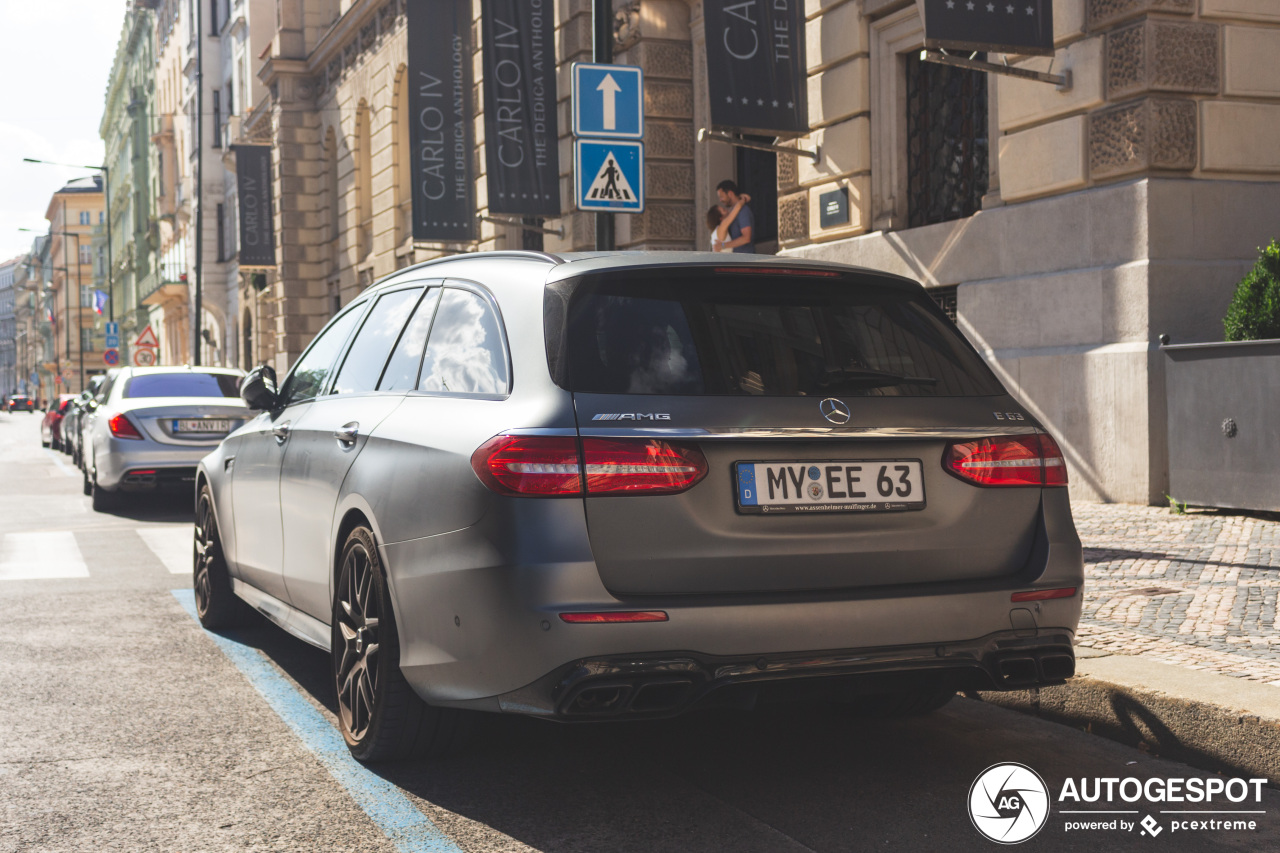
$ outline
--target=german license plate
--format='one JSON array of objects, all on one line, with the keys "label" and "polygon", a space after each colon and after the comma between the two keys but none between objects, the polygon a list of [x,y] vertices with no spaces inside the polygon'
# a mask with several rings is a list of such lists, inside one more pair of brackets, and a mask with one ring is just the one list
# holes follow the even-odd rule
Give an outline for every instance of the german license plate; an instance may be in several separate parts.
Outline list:
[{"label": "german license plate", "polygon": [[887,512],[923,509],[925,505],[924,482],[921,461],[914,459],[879,459],[777,462],[743,461],[736,463],[737,507],[743,513]]},{"label": "german license plate", "polygon": [[176,419],[173,423],[173,429],[175,433],[225,433],[230,431],[231,423],[230,419]]}]

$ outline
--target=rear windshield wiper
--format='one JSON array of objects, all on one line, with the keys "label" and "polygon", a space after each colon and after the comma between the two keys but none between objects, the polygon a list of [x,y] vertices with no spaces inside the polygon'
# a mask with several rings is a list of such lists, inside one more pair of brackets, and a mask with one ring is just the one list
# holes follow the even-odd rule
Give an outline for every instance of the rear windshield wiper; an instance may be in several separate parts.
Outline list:
[{"label": "rear windshield wiper", "polygon": [[937,385],[939,380],[933,377],[904,375],[870,368],[829,368],[824,373],[823,377],[819,382],[823,387],[851,382],[874,387],[880,387],[904,384]]}]

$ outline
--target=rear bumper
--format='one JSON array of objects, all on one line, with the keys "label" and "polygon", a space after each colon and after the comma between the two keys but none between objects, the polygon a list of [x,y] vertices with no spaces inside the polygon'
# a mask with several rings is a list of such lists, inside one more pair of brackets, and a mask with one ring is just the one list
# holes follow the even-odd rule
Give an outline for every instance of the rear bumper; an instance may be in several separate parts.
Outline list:
[{"label": "rear bumper", "polygon": [[[208,446],[189,448],[171,448],[146,439],[136,440],[108,438],[104,447],[99,447],[94,458],[95,471],[98,484],[107,491],[147,491],[166,486],[193,488],[196,465],[212,448]],[[138,475],[142,471],[153,471],[151,475]]]},{"label": "rear bumper", "polygon": [[966,690],[1005,690],[1061,684],[1074,674],[1072,634],[1047,632],[1030,638],[1005,630],[974,640],[948,644],[830,651],[820,653],[723,657],[683,653],[661,656],[615,656],[575,661],[523,688],[497,697],[501,711],[570,720],[663,717],[698,707],[753,707],[757,702],[796,699],[836,699],[915,688]]},{"label": "rear bumper", "polygon": [[[1046,654],[1068,658],[1082,607],[1083,561],[1065,490],[1046,490],[1034,545],[1024,568],[1009,576],[979,580],[757,595],[665,596],[621,601],[604,587],[581,528],[581,507],[569,501],[527,501],[516,515],[492,517],[473,527],[380,547],[390,580],[401,646],[401,670],[424,700],[438,705],[551,716],[573,716],[565,702],[587,682],[622,679],[632,690],[668,677],[689,682],[677,692],[676,710],[704,701],[723,687],[854,677],[900,673],[907,681],[943,677],[958,687],[998,688],[1052,683],[1070,675],[1064,661],[1041,663]],[[565,611],[664,610],[669,621],[621,624],[565,624],[558,616]],[[1011,602],[1014,591],[1076,587],[1073,597],[1030,602]],[[504,549],[509,542],[527,543],[539,535],[549,540],[543,552],[560,559],[519,560],[532,550]],[[1005,657],[1023,662],[1004,665]]]}]

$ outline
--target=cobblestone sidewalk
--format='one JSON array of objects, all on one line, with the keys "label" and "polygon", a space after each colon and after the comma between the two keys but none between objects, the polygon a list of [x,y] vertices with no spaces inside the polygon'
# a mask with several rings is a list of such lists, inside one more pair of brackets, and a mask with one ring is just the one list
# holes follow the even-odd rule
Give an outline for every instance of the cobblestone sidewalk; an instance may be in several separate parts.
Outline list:
[{"label": "cobblestone sidewalk", "polygon": [[1280,521],[1213,510],[1191,510],[1180,516],[1165,508],[1077,502],[1072,508],[1084,549],[1086,584],[1078,644],[1119,654],[1127,654],[1280,686],[1280,624],[1277,620],[1277,599],[1280,594]]}]

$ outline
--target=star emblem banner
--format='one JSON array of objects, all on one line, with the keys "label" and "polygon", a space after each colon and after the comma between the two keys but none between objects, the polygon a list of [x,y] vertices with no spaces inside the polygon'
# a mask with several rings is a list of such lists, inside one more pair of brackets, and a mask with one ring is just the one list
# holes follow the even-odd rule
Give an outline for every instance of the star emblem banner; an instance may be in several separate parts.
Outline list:
[{"label": "star emblem banner", "polygon": [[714,127],[777,136],[796,136],[808,133],[807,86],[805,51],[806,39],[802,0],[704,0],[708,88],[712,123]]},{"label": "star emblem banner", "polygon": [[1049,55],[1054,54],[1052,0],[922,0],[926,47],[971,52]]}]

